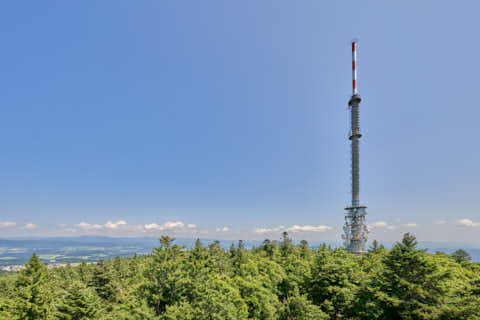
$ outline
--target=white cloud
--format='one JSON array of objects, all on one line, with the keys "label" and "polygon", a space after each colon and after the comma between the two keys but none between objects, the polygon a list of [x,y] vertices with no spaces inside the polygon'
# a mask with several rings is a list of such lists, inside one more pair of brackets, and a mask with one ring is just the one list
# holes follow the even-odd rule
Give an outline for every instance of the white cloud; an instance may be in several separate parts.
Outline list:
[{"label": "white cloud", "polygon": [[369,229],[373,229],[377,228],[380,229],[393,230],[397,228],[393,225],[391,225],[384,221],[377,221],[368,226]]},{"label": "white cloud", "polygon": [[256,228],[254,231],[255,233],[260,234],[270,233],[274,232],[278,232],[284,229],[284,227],[279,227],[275,228]]},{"label": "white cloud", "polygon": [[79,228],[83,230],[87,230],[102,229],[103,227],[102,225],[96,224],[92,224],[84,222],[80,222],[80,223],[76,225]]},{"label": "white cloud", "polygon": [[378,222],[374,222],[371,226],[374,228],[384,228],[388,227],[388,224],[386,222],[382,221],[376,221]]},{"label": "white cloud", "polygon": [[447,223],[447,221],[445,220],[439,220],[435,221],[435,224],[440,225],[448,224]]},{"label": "white cloud", "polygon": [[458,224],[464,226],[471,227],[475,227],[480,226],[480,222],[475,222],[470,219],[465,218],[458,221]]},{"label": "white cloud", "polygon": [[146,230],[152,230],[160,228],[160,225],[156,224],[157,223],[152,223],[150,224],[145,224],[144,227]]},{"label": "white cloud", "polygon": [[126,225],[127,224],[124,220],[120,220],[115,223],[113,223],[110,221],[109,221],[105,224],[105,228],[112,229],[118,229],[118,228]]},{"label": "white cloud", "polygon": [[303,226],[295,225],[291,227],[286,229],[287,231],[294,232],[324,232],[332,229],[332,227],[322,225],[316,226],[304,225],[306,226]]},{"label": "white cloud", "polygon": [[26,229],[31,231],[32,230],[36,229],[37,227],[37,225],[32,223],[27,223],[24,227],[23,225],[23,229]]},{"label": "white cloud", "polygon": [[170,230],[181,229],[185,227],[185,225],[183,222],[179,221],[168,221],[170,222],[165,222],[163,225],[163,229],[166,230]]},{"label": "white cloud", "polygon": [[333,229],[332,227],[322,225],[316,226],[305,225],[303,226],[298,225],[294,225],[290,227],[281,226],[274,228],[257,228],[253,231],[257,234],[263,234],[277,232],[283,231],[294,232],[292,233],[299,232],[324,232]]},{"label": "white cloud", "polygon": [[228,232],[230,229],[227,227],[223,227],[222,228],[218,228],[217,227],[216,232]]},{"label": "white cloud", "polygon": [[5,222],[0,222],[0,228],[9,228],[16,227],[16,222],[3,221]]},{"label": "white cloud", "polygon": [[120,220],[116,222],[108,221],[104,224],[92,224],[85,222],[80,222],[80,223],[76,225],[76,227],[82,230],[100,230],[104,229],[111,230],[117,230],[123,227],[127,226],[127,222],[123,220]]},{"label": "white cloud", "polygon": [[184,222],[178,221],[168,221],[161,225],[156,223],[145,224],[143,227],[144,231],[150,232],[167,231],[182,232],[195,230],[197,225],[193,224],[185,224]]},{"label": "white cloud", "polygon": [[411,228],[415,228],[418,227],[418,224],[416,223],[408,223],[404,226]]},{"label": "white cloud", "polygon": [[142,225],[129,224],[124,220],[119,220],[117,221],[108,221],[103,224],[92,224],[84,221],[74,226],[64,228],[64,231],[68,232],[87,231],[92,232],[96,231],[98,232],[102,231],[106,232],[125,233],[133,234],[141,232],[159,232],[163,231],[186,232],[195,231],[197,226],[194,224],[186,224],[180,221],[168,221],[162,224],[156,223],[154,222]]}]

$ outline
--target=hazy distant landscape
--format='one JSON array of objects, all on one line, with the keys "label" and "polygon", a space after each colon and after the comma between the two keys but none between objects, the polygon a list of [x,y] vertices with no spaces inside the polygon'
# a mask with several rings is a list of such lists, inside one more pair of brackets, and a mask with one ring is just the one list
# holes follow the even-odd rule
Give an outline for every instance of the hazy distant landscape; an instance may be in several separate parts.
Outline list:
[{"label": "hazy distant landscape", "polygon": [[57,263],[68,263],[91,262],[97,261],[101,259],[109,259],[117,256],[124,257],[129,257],[135,253],[140,254],[145,254],[150,252],[155,242],[154,239],[118,239],[98,237],[80,237],[76,238],[54,238],[32,239],[0,239],[0,266],[18,265],[23,264],[28,260],[33,253],[37,254],[42,262],[50,264]]},{"label": "hazy distant landscape", "polygon": [[[101,259],[111,259],[115,257],[130,257],[135,254],[142,255],[151,253],[154,247],[158,247],[159,243],[158,238],[122,238],[87,236],[81,237],[59,238],[17,239],[0,239],[0,267],[16,265],[22,265],[30,258],[33,253],[37,254],[43,263],[51,264],[95,262]],[[473,262],[480,262],[480,248],[471,245],[463,244],[455,244],[428,242],[420,243],[420,248],[427,248],[429,252],[441,251],[447,253],[451,253],[457,249],[462,248],[470,254]],[[181,238],[174,241],[178,244],[190,248],[194,245],[196,239]],[[232,244],[238,242],[234,240],[220,240],[220,246],[227,250]],[[245,247],[250,248],[260,246],[262,241],[253,241],[245,241]],[[333,247],[341,246],[341,242],[327,242],[326,244]],[[214,240],[210,239],[202,239],[202,243],[205,245],[211,244]],[[317,247],[322,243],[320,242],[311,242],[310,246]],[[384,243],[387,248],[391,247],[393,243]]]},{"label": "hazy distant landscape", "polygon": [[[106,260],[116,257],[129,257],[135,254],[142,255],[151,253],[153,248],[159,245],[158,239],[154,238],[116,238],[106,237],[86,236],[84,237],[60,238],[15,239],[0,239],[0,267],[15,265],[22,265],[30,258],[33,253],[37,254],[42,262],[47,264],[64,263],[94,262],[102,259]],[[180,245],[190,248],[194,243],[196,239],[178,239],[176,242]],[[227,248],[235,241],[221,241],[222,247]],[[261,243],[254,241],[246,241],[246,246],[251,247]],[[215,240],[202,240],[206,244],[212,243]]]}]

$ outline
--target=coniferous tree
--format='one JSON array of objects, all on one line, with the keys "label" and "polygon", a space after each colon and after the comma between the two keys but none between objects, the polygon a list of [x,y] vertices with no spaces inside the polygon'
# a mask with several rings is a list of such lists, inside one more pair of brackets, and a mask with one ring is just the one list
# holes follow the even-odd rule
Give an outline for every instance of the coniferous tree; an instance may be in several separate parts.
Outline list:
[{"label": "coniferous tree", "polygon": [[445,287],[441,284],[450,274],[438,272],[438,267],[426,259],[425,250],[421,250],[417,249],[418,242],[414,236],[408,233],[404,235],[401,242],[397,243],[392,249],[384,258],[383,262],[385,266],[385,270],[380,276],[380,282],[378,298],[379,306],[382,311],[384,319],[409,319],[413,320],[434,319],[438,318],[439,314],[439,308],[442,302],[442,298],[445,293]]},{"label": "coniferous tree", "polygon": [[77,275],[78,279],[87,285],[92,282],[91,281],[92,275],[93,275],[91,271],[91,266],[84,262],[83,261],[80,265],[75,268]]},{"label": "coniferous tree", "polygon": [[265,239],[262,244],[262,248],[267,254],[267,256],[272,257],[273,255],[273,247],[270,240],[269,239]]},{"label": "coniferous tree", "polygon": [[196,283],[189,299],[179,302],[167,307],[162,319],[169,320],[203,320],[220,319],[243,320],[247,320],[248,316],[247,306],[240,295],[239,290],[233,286],[233,282],[226,277],[220,277],[213,275],[207,277]]},{"label": "coniferous tree", "polygon": [[315,262],[312,268],[312,272],[311,277],[308,281],[308,294],[314,304],[319,305],[333,320],[342,319],[348,319],[353,312],[352,309],[364,275],[360,267],[358,257],[345,251],[343,248],[332,250],[324,245],[319,251]]},{"label": "coniferous tree", "polygon": [[451,254],[452,258],[458,263],[469,262],[471,261],[471,256],[465,251],[466,250],[461,249],[457,250]]},{"label": "coniferous tree", "polygon": [[234,243],[233,242],[230,246],[229,252],[231,257],[234,257],[235,256],[237,252],[237,248],[236,248]]},{"label": "coniferous tree", "polygon": [[99,297],[107,301],[116,301],[117,297],[118,289],[118,279],[116,279],[113,267],[110,261],[106,261],[102,259],[95,265],[93,271],[93,275],[91,281],[91,286],[94,287]]},{"label": "coniferous tree", "polygon": [[285,303],[279,315],[278,319],[281,320],[328,320],[330,319],[328,315],[322,311],[320,307],[313,304],[306,296],[298,295],[299,296],[294,296],[285,301]]},{"label": "coniferous tree", "polygon": [[379,244],[380,243],[376,240],[373,240],[372,244],[371,245],[368,249],[368,252],[371,253],[378,253],[384,250],[385,249],[383,245]]},{"label": "coniferous tree", "polygon": [[57,318],[63,320],[80,320],[95,319],[100,312],[100,306],[98,298],[93,290],[89,289],[81,282],[77,281],[73,281],[67,289],[66,293],[58,307]]},{"label": "coniferous tree", "polygon": [[15,312],[15,305],[13,302],[16,297],[16,289],[17,289],[15,285],[16,279],[14,275],[2,274],[4,275],[0,275],[0,320],[14,319],[13,315]]},{"label": "coniferous tree", "polygon": [[282,234],[281,244],[280,245],[280,250],[283,258],[293,253],[293,246],[292,239],[289,237],[288,232],[284,231]]},{"label": "coniferous tree", "polygon": [[305,240],[296,247],[285,233],[279,245],[277,241],[265,241],[261,247],[246,250],[241,241],[229,252],[215,242],[206,247],[198,240],[193,248],[188,250],[173,243],[173,238],[162,237],[159,248],[153,249],[153,254],[101,261],[97,263],[47,269],[35,254],[26,265],[26,269],[15,274],[0,274],[0,320],[53,319],[143,320],[164,319],[194,320],[239,319],[283,320],[290,319],[375,320],[480,320],[480,264],[470,262],[465,253],[460,251],[453,255],[442,253],[431,254],[417,248],[416,238],[408,234],[389,251],[374,241],[367,254],[358,257],[341,249],[333,249],[325,245],[313,250]]},{"label": "coniferous tree", "polygon": [[228,255],[224,249],[220,245],[220,241],[216,241],[210,245],[208,249],[209,251],[208,260],[207,262],[213,272],[221,275],[224,274],[228,274],[229,268],[229,264]]},{"label": "coniferous tree", "polygon": [[55,307],[54,305],[55,295],[53,279],[49,274],[47,267],[41,263],[37,255],[34,253],[25,266],[26,268],[19,273],[16,283],[16,308],[15,312],[20,319],[30,320],[45,319],[43,320],[54,319]]},{"label": "coniferous tree", "polygon": [[300,254],[302,258],[306,258],[308,257],[310,252],[308,242],[305,240],[301,240],[300,245]]},{"label": "coniferous tree", "polygon": [[185,280],[184,271],[180,268],[184,253],[182,251],[183,248],[176,245],[171,245],[174,239],[167,236],[162,236],[160,240],[160,247],[154,249],[154,253],[149,265],[145,271],[145,277],[147,281],[142,287],[143,294],[144,294],[148,304],[154,308],[157,315],[160,315],[165,312],[167,306],[172,305],[181,300],[182,294],[184,294],[181,284],[182,280]]}]

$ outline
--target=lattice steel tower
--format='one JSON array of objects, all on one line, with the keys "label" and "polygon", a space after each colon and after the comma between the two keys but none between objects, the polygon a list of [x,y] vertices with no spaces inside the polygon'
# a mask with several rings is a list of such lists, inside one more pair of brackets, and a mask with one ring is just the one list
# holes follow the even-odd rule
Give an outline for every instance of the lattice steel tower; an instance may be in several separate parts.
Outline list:
[{"label": "lattice steel tower", "polygon": [[344,230],[345,234],[343,236],[345,248],[350,252],[357,254],[362,254],[365,250],[367,240],[368,230],[365,224],[366,206],[361,206],[359,199],[359,140],[361,136],[359,122],[359,107],[361,100],[357,90],[357,85],[356,54],[357,44],[354,40],[352,43],[352,86],[353,92],[348,104],[351,118],[351,130],[349,138],[351,142],[351,169],[352,201],[351,206],[346,208]]}]

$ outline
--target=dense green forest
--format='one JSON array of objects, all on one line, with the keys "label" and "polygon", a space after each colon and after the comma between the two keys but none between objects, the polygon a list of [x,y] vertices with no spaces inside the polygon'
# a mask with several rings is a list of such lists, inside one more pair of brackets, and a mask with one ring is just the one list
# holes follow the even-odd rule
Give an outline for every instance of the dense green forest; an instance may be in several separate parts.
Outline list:
[{"label": "dense green forest", "polygon": [[13,274],[5,274],[0,277],[0,319],[169,319],[215,320],[220,319],[321,319],[480,319],[480,263],[470,263],[468,254],[461,249],[451,255],[442,253],[430,254],[418,249],[416,239],[409,233],[389,251],[375,241],[365,255],[357,256],[348,253],[342,248],[335,249],[325,246],[311,249],[305,240],[296,246],[285,232],[280,241],[265,240],[262,246],[249,250],[245,249],[242,240],[228,250],[221,248],[218,242],[205,247],[198,240],[194,248],[188,249],[174,244],[174,239],[164,236],[151,255],[136,256],[52,269],[48,269],[34,254],[23,271]]}]

